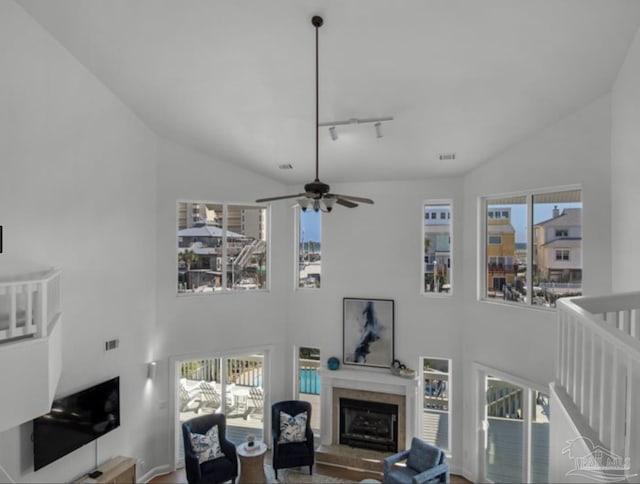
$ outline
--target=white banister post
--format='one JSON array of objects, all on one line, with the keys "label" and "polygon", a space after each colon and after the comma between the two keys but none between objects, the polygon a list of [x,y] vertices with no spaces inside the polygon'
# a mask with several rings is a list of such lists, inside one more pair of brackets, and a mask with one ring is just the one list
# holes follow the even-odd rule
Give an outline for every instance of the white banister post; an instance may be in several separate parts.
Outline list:
[{"label": "white banister post", "polygon": [[48,315],[47,286],[46,280],[39,283],[40,306],[39,317],[37,323],[37,337],[40,338],[46,337],[48,329],[47,327],[48,323],[47,319]]}]

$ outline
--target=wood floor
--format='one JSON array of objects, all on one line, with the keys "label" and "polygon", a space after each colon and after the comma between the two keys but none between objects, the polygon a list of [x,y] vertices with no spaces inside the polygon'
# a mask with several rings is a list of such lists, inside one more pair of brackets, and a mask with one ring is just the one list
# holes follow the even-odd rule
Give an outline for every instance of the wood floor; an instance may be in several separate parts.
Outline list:
[{"label": "wood floor", "polygon": [[[366,478],[371,478],[381,480],[380,474],[365,472],[317,463],[314,467],[314,473],[333,477],[346,479],[358,482]],[[183,484],[187,483],[186,475],[184,469],[179,469],[181,470],[153,478],[149,483],[152,484]],[[467,484],[471,482],[460,476],[451,475],[451,484]],[[265,463],[271,464],[271,454],[269,450],[265,456]]]}]

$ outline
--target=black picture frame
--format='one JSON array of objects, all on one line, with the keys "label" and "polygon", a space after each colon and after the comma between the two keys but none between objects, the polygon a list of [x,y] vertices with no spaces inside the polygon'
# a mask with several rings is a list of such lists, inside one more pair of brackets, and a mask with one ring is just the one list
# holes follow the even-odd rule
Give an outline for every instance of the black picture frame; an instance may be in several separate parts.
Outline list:
[{"label": "black picture frame", "polygon": [[364,298],[343,298],[343,364],[357,366],[389,368],[394,358],[394,321],[395,315],[394,300],[390,299]]}]

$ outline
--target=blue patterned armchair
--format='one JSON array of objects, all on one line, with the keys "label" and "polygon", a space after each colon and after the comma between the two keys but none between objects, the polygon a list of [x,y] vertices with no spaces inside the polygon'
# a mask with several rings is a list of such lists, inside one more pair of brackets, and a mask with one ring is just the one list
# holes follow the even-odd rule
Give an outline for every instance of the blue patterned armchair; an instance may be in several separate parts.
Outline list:
[{"label": "blue patterned armchair", "polygon": [[[235,444],[226,439],[226,419],[224,414],[217,414],[213,413],[196,417],[182,423],[182,427],[185,458],[185,467],[188,484],[212,484],[221,483],[230,480],[233,484],[238,474],[238,464]],[[200,464],[191,442],[191,434],[206,434],[214,425],[218,425],[218,438],[221,450],[224,455]]]},{"label": "blue patterned armchair", "polygon": [[[445,453],[438,447],[430,444],[415,437],[412,440],[410,449],[401,452],[384,459],[384,484],[412,484],[435,483],[449,483],[449,467],[445,460]],[[406,459],[406,467],[394,466],[397,463]]]},{"label": "blue patterned armchair", "polygon": [[[272,466],[275,472],[276,480],[278,469],[304,466],[309,466],[309,474],[312,475],[312,470],[315,460],[315,453],[313,432],[310,426],[311,416],[311,406],[310,402],[295,400],[277,402],[272,405],[271,420],[273,442],[272,455]],[[284,442],[288,436],[283,434],[289,433],[287,429],[283,429],[281,425],[280,412],[284,412],[290,416],[294,417],[306,411],[306,423],[304,429],[299,429],[299,441],[294,441]]]}]

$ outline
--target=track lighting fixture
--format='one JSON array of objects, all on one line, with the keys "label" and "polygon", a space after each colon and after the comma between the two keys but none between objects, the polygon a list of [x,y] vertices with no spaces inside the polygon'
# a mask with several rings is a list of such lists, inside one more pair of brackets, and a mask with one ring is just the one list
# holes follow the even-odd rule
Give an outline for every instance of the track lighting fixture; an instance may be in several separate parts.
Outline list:
[{"label": "track lighting fixture", "polygon": [[374,125],[377,138],[383,138],[382,126],[381,122],[393,121],[394,117],[388,117],[359,119],[357,118],[350,118],[349,120],[341,121],[319,123],[318,126],[323,127],[329,127],[329,132],[332,140],[338,140],[338,135],[336,126],[359,124],[366,124],[373,123]]}]

